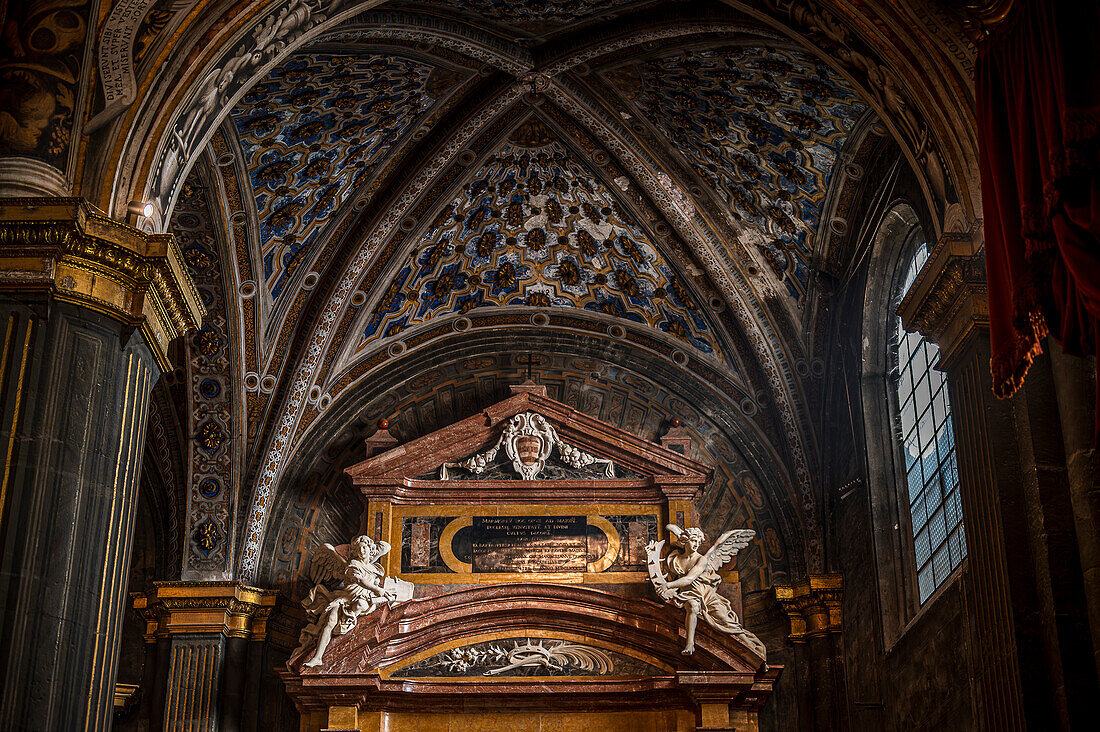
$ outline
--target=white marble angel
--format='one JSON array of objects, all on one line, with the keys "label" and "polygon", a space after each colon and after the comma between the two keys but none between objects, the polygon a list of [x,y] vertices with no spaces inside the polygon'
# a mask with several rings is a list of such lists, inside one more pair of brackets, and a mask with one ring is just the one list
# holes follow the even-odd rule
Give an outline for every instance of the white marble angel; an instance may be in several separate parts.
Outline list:
[{"label": "white marble angel", "polygon": [[[728,599],[717,592],[722,580],[717,571],[749,543],[755,534],[754,530],[735,530],[724,532],[705,554],[698,552],[706,537],[700,529],[693,527],[685,529],[669,524],[667,528],[683,545],[684,549],[674,548],[663,560],[661,554],[665,541],[651,542],[647,547],[648,567],[650,579],[658,595],[663,599],[685,609],[686,643],[682,653],[690,655],[694,652],[695,629],[700,615],[708,625],[719,631],[737,637],[761,657],[765,657],[766,649],[760,640],[742,626]],[[666,565],[672,579],[665,577],[661,564]]]},{"label": "white marble angel", "polygon": [[[311,559],[310,578],[316,584],[302,603],[314,620],[302,630],[299,646],[290,658],[295,658],[312,647],[314,654],[302,665],[309,668],[321,665],[323,656],[333,636],[350,632],[360,616],[371,612],[381,605],[411,598],[411,584],[385,577],[385,570],[378,560],[390,551],[391,547],[386,541],[376,542],[367,536],[358,536],[350,544],[337,547],[327,543],[318,548]],[[330,590],[322,583],[327,581],[342,582],[340,589]]]}]

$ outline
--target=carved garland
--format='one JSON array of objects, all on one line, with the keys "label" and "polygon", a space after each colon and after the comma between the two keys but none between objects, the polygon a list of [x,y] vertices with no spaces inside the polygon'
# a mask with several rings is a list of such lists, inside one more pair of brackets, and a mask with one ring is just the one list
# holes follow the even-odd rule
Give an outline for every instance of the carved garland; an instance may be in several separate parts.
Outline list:
[{"label": "carved garland", "polygon": [[554,447],[558,448],[560,458],[567,464],[578,469],[593,465],[603,465],[605,477],[614,478],[614,466],[611,460],[596,457],[562,441],[554,428],[542,415],[530,411],[511,417],[500,438],[492,448],[458,463],[444,463],[440,469],[440,480],[450,480],[448,468],[460,467],[481,476],[495,460],[502,446],[512,465],[523,480],[535,480],[544,467]]}]

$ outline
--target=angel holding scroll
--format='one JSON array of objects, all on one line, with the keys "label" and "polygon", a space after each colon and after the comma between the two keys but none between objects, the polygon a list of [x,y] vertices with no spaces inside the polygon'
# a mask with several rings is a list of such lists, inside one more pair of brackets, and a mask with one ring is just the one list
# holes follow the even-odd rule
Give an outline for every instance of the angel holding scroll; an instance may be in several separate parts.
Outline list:
[{"label": "angel holding scroll", "polygon": [[[360,616],[371,612],[380,605],[411,598],[411,583],[384,577],[385,571],[378,560],[390,551],[391,545],[384,541],[376,542],[367,536],[358,536],[348,545],[337,547],[327,543],[318,548],[311,559],[310,576],[315,585],[302,604],[314,620],[302,630],[299,647],[290,658],[294,658],[315,644],[313,655],[304,663],[304,667],[321,666],[323,656],[333,636],[350,632]],[[342,582],[342,587],[330,591],[322,583],[331,580]]]},{"label": "angel holding scroll", "polygon": [[[724,532],[705,554],[698,552],[706,537],[700,529],[693,527],[685,529],[671,524],[666,527],[683,545],[684,549],[674,548],[664,560],[660,557],[664,541],[650,543],[647,547],[649,576],[658,595],[663,599],[685,609],[686,643],[682,652],[689,655],[694,652],[695,631],[699,617],[716,630],[737,637],[761,657],[765,657],[766,649],[760,640],[742,626],[728,599],[717,592],[722,580],[717,571],[749,543],[755,534],[753,530],[736,530]],[[675,579],[666,578],[661,567],[663,561]]]}]

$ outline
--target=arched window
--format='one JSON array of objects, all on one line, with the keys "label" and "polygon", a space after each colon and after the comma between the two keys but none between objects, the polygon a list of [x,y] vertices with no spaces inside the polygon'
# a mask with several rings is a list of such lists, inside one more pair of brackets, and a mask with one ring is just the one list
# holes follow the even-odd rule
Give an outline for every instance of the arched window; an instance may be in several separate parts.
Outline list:
[{"label": "arched window", "polygon": [[[945,375],[932,367],[938,356],[938,347],[915,332],[905,332],[900,318],[896,318],[893,346],[896,350],[895,382],[900,428],[900,436],[906,474],[904,485],[899,486],[899,503],[909,506],[919,598],[922,605],[960,564],[967,553],[962,514],[954,437],[950,416],[950,405]],[[904,297],[929,255],[926,245],[922,244],[912,256],[898,294],[898,300]]]}]

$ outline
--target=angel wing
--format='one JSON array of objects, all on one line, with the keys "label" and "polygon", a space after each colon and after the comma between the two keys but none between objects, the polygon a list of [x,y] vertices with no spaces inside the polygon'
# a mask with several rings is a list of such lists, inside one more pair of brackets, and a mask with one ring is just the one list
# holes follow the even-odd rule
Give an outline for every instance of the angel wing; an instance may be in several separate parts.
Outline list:
[{"label": "angel wing", "polygon": [[725,531],[715,542],[705,555],[707,568],[717,571],[731,560],[739,551],[747,546],[755,535],[755,531],[750,529]]},{"label": "angel wing", "polygon": [[339,581],[343,579],[343,573],[347,565],[347,558],[339,551],[347,546],[335,547],[329,543],[325,543],[316,549],[311,559],[309,575],[312,582],[319,584],[329,580]]}]

